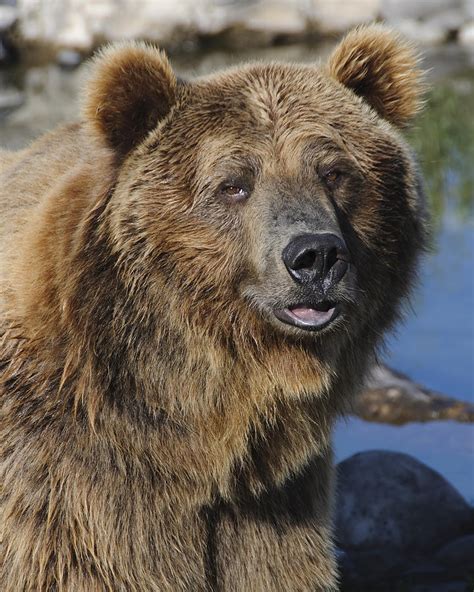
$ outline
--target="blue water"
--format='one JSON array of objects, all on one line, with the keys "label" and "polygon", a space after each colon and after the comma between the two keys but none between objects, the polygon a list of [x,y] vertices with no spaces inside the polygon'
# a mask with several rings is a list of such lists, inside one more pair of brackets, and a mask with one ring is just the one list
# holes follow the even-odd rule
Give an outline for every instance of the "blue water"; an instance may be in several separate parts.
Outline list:
[{"label": "blue water", "polygon": [[427,257],[422,266],[423,271],[420,275],[420,286],[413,301],[413,311],[408,315],[404,324],[388,341],[390,353],[385,358],[390,365],[430,388],[454,397],[474,402],[474,219],[462,218],[449,208],[443,218],[440,230],[436,238],[436,252]]}]

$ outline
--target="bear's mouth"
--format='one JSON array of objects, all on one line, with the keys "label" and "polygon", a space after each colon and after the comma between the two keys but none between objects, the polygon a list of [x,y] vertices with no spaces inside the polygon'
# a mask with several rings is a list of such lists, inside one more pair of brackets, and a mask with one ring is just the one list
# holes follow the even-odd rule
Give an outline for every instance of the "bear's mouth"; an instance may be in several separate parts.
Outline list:
[{"label": "bear's mouth", "polygon": [[299,304],[279,309],[274,309],[274,315],[282,322],[294,326],[307,331],[318,331],[326,327],[337,318],[339,311],[338,305],[324,300],[323,302],[309,306],[306,304]]}]

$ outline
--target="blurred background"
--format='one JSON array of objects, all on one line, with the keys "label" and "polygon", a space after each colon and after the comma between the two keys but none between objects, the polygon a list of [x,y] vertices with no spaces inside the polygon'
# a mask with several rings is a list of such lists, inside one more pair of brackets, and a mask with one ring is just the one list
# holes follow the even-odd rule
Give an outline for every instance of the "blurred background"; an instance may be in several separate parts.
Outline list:
[{"label": "blurred background", "polygon": [[339,423],[336,433],[336,456],[339,461],[356,452],[375,448],[408,453],[441,473],[473,505],[474,497],[474,155],[474,0],[35,0],[0,0],[0,147],[15,149],[23,147],[43,132],[64,121],[78,118],[78,95],[87,66],[83,63],[101,44],[122,39],[146,39],[167,49],[176,70],[183,76],[201,75],[234,63],[256,59],[313,62],[323,61],[342,34],[354,25],[377,20],[386,22],[420,45],[429,84],[426,109],[407,136],[419,156],[432,214],[433,244],[421,270],[419,286],[407,311],[405,322],[388,339],[381,361],[356,405],[354,415]]}]

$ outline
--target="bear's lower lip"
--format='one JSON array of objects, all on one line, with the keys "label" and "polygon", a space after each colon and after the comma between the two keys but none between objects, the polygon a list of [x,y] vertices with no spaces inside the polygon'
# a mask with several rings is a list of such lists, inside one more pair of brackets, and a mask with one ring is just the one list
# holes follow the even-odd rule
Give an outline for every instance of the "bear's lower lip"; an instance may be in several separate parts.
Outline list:
[{"label": "bear's lower lip", "polygon": [[292,306],[287,308],[275,309],[274,314],[281,322],[309,331],[315,331],[320,330],[328,326],[338,315],[339,311],[337,305],[333,305],[328,303],[323,303],[315,308],[302,305]]}]

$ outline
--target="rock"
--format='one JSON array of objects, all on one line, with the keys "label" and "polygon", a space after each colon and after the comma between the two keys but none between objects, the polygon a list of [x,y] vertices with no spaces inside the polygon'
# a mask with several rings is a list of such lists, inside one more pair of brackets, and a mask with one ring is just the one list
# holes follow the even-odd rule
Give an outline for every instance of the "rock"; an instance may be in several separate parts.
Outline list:
[{"label": "rock", "polygon": [[[145,2],[137,3],[131,0],[123,1],[121,10],[117,11],[113,7],[108,16],[105,9],[99,19],[96,14],[97,8],[95,3],[88,0],[91,5],[89,12],[89,22],[95,22],[95,34],[111,41],[127,39],[142,38],[151,40],[167,46],[175,44],[179,41],[187,39],[195,35],[199,28],[198,22],[201,14],[207,14],[210,20],[212,17],[212,3],[207,0],[161,0],[157,2]],[[110,2],[105,2],[106,6],[110,6]]]},{"label": "rock", "polygon": [[7,65],[14,62],[16,60],[18,53],[16,48],[11,42],[8,35],[2,36],[0,32],[0,66]]},{"label": "rock", "polygon": [[7,65],[15,61],[17,55],[17,51],[13,40],[15,28],[18,18],[18,11],[14,1],[10,0],[11,1],[0,0],[0,65]]},{"label": "rock", "polygon": [[400,573],[397,578],[398,581],[407,584],[409,583],[413,585],[423,586],[445,583],[450,580],[450,576],[447,570],[441,565],[433,561],[428,560],[426,561],[420,561],[416,563],[409,569]]},{"label": "rock", "polygon": [[58,52],[56,58],[57,63],[63,68],[67,69],[71,69],[75,68],[81,64],[83,58],[81,52],[69,49],[63,49]]},{"label": "rock", "polygon": [[379,14],[380,6],[380,0],[332,0],[330,1],[314,2],[311,11],[311,19],[315,24],[318,30],[324,33],[341,33],[354,26],[365,22],[369,22],[375,20]]},{"label": "rock", "polygon": [[463,10],[463,0],[381,0],[381,6],[380,8],[381,16],[391,22],[403,19],[420,20],[432,17],[434,14],[445,11],[447,9],[454,9]]},{"label": "rock", "polygon": [[18,18],[18,11],[15,5],[8,5],[0,4],[0,33],[10,30],[16,22]]},{"label": "rock", "polygon": [[461,581],[457,580],[455,581],[451,581],[439,583],[424,583],[416,584],[412,586],[400,588],[409,592],[471,592],[466,581]]},{"label": "rock", "polygon": [[245,21],[245,27],[252,31],[257,31],[268,32],[275,36],[282,36],[305,35],[307,24],[303,13],[296,6],[274,5],[263,4],[258,6],[257,9],[248,15]]},{"label": "rock", "polygon": [[391,25],[407,38],[421,45],[439,45],[447,41],[449,35],[449,31],[442,23],[436,22],[425,22],[404,18],[389,21]]},{"label": "rock", "polygon": [[468,20],[474,20],[474,0],[464,0],[464,11]]},{"label": "rock", "polygon": [[167,0],[151,1],[121,0],[118,10],[116,0],[71,0],[65,2],[40,2],[36,0],[18,0],[20,28],[23,37],[28,43],[50,46],[54,49],[73,49],[87,52],[100,42],[139,38],[151,40],[171,49],[211,41],[218,45],[236,48],[270,45],[281,39],[303,39],[314,33],[339,34],[356,25],[383,17],[390,24],[401,29],[405,34],[421,43],[440,43],[455,36],[458,29],[469,17],[473,0],[228,0]]},{"label": "rock", "polygon": [[383,549],[409,553],[428,553],[455,538],[468,533],[473,524],[473,510],[463,498],[440,474],[408,455],[383,451],[371,451],[357,454],[338,464],[338,496],[336,506],[336,541],[344,550],[370,551],[376,549]]},{"label": "rock", "polygon": [[354,413],[365,420],[400,425],[415,421],[420,422],[444,420],[452,420],[469,423],[474,422],[474,405],[468,402],[458,400],[429,390],[415,383],[406,376],[396,372],[385,366],[379,365],[373,367],[366,383],[366,387],[357,397],[354,404]]},{"label": "rock", "polygon": [[464,12],[461,10],[451,9],[449,10],[445,10],[431,16],[425,20],[425,24],[435,28],[439,28],[452,34],[458,30],[463,24],[466,18]]},{"label": "rock", "polygon": [[2,87],[0,91],[0,119],[1,119],[17,109],[22,106],[25,100],[25,97],[23,93],[15,88],[11,87]]},{"label": "rock", "polygon": [[90,27],[84,15],[79,11],[69,11],[65,16],[64,22],[62,22],[62,26],[56,35],[55,42],[60,48],[68,48],[85,51],[89,50],[93,45],[93,35]]},{"label": "rock", "polygon": [[347,552],[338,563],[342,581],[342,586],[343,590],[363,587],[363,589],[371,588],[383,582],[390,582],[397,578],[398,574],[407,567],[408,560],[403,554],[392,550],[389,554],[383,550],[374,550],[370,551],[355,551]]},{"label": "rock", "polygon": [[448,567],[455,570],[460,574],[470,573],[474,576],[474,534],[471,534],[452,541],[440,549],[437,553],[435,557],[439,562]]},{"label": "rock", "polygon": [[467,47],[474,48],[474,21],[473,21],[466,24],[459,30],[458,35],[458,40],[460,44]]}]

